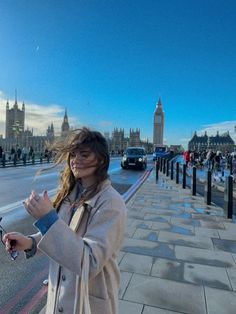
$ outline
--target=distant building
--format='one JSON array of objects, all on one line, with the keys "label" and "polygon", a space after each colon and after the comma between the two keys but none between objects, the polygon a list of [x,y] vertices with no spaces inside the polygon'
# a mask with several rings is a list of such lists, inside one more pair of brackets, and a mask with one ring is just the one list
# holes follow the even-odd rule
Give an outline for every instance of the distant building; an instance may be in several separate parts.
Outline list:
[{"label": "distant building", "polygon": [[191,150],[197,150],[199,151],[212,149],[212,150],[216,151],[218,150],[225,154],[226,151],[230,152],[234,151],[235,145],[235,144],[232,138],[230,137],[229,132],[227,132],[221,135],[220,136],[218,131],[215,136],[208,136],[206,131],[204,135],[198,136],[196,131],[192,138],[188,143],[188,149]]},{"label": "distant building", "polygon": [[[46,145],[54,140],[55,136],[54,131],[54,127],[53,122],[45,131],[45,135],[40,136],[36,136],[33,134],[33,130],[25,129],[25,106],[24,101],[22,105],[22,109],[19,109],[16,98],[14,103],[13,108],[10,109],[9,103],[7,100],[6,107],[6,114],[5,139],[0,135],[0,144],[5,152],[9,152],[13,148],[19,147],[21,148],[25,147],[27,148],[32,147],[35,153],[39,153],[44,152]],[[70,129],[68,120],[67,111],[66,109],[65,114],[63,120],[61,128],[63,136],[67,135]]]},{"label": "distant building", "polygon": [[62,125],[61,128],[61,136],[64,137],[68,135],[68,133],[70,130],[69,121],[68,123],[67,109],[65,109],[65,112]]},{"label": "distant building", "polygon": [[14,138],[23,136],[24,132],[25,114],[25,106],[24,101],[22,105],[22,110],[18,108],[17,98],[15,101],[13,108],[9,109],[9,103],[7,100],[6,107],[6,117],[5,136],[7,138]]},{"label": "distant building", "polygon": [[140,131],[140,129],[135,129],[137,130],[130,129],[129,140],[129,146],[132,146],[137,147],[141,146]]},{"label": "distant building", "polygon": [[158,102],[156,105],[156,106],[153,117],[153,146],[161,145],[163,144],[164,120],[164,113],[162,107],[161,99],[159,98]]},{"label": "distant building", "polygon": [[124,151],[125,147],[126,149],[124,134],[124,129],[121,129],[115,128],[113,132],[112,133],[111,150],[112,151],[115,153],[119,153],[123,151]]}]

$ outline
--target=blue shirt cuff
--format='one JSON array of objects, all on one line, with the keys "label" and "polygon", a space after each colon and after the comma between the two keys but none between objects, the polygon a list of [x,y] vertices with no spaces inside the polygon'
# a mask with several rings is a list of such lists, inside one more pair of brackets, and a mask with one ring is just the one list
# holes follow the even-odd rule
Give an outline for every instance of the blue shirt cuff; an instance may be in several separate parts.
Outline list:
[{"label": "blue shirt cuff", "polygon": [[34,223],[34,226],[40,231],[43,236],[49,229],[58,219],[59,218],[57,214],[56,210],[53,209],[48,213],[43,216]]}]

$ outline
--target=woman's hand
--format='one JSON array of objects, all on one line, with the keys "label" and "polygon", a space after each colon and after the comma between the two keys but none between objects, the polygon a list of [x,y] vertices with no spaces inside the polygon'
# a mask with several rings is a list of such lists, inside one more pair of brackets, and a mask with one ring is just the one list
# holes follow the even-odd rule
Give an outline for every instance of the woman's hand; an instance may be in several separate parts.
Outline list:
[{"label": "woman's hand", "polygon": [[44,191],[42,197],[38,195],[35,191],[32,191],[31,195],[27,198],[25,202],[23,202],[24,206],[30,215],[34,217],[35,219],[39,219],[46,214],[52,210],[53,208],[52,202],[50,200],[48,196],[47,191]]},{"label": "woman's hand", "polygon": [[[12,232],[4,234],[3,239],[3,241],[5,245],[5,247],[9,254],[10,253],[11,253],[13,249],[17,251],[23,251],[29,249],[31,249],[32,245],[32,239],[20,233],[16,232]],[[16,241],[14,243],[14,249],[12,246],[12,241]]]}]

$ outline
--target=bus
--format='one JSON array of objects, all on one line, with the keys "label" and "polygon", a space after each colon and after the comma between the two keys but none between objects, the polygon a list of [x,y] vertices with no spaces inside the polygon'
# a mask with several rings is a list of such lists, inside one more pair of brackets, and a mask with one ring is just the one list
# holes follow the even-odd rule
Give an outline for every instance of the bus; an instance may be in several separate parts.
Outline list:
[{"label": "bus", "polygon": [[153,153],[153,161],[156,161],[158,157],[164,157],[169,155],[169,151],[167,151],[167,146],[165,145],[158,145],[157,147],[156,145]]}]

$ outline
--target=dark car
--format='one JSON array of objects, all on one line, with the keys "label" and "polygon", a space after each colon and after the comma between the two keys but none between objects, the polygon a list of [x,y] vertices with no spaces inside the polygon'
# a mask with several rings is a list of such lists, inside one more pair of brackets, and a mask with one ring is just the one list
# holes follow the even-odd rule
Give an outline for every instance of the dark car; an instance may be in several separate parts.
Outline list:
[{"label": "dark car", "polygon": [[145,149],[141,147],[128,147],[124,153],[124,154],[121,161],[121,167],[124,169],[130,168],[134,168],[145,169],[147,165],[147,157]]}]

